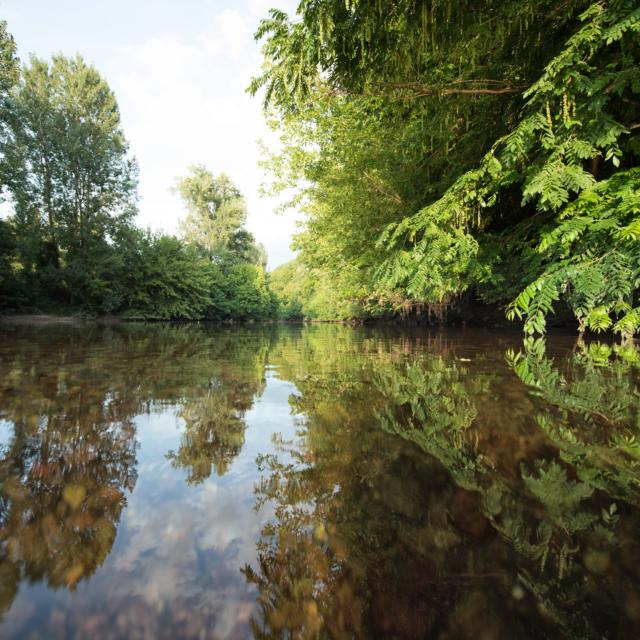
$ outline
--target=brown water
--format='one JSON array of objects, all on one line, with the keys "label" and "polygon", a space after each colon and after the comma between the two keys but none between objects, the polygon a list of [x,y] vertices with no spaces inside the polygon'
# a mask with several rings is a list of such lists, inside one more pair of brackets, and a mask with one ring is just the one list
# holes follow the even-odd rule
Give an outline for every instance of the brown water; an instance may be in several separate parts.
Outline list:
[{"label": "brown water", "polygon": [[640,637],[640,353],[632,348],[577,344],[570,336],[523,344],[521,336],[469,331],[413,332],[324,326],[228,329],[159,325],[101,328],[65,326],[0,328],[0,636],[20,638],[333,638],[615,639]]}]

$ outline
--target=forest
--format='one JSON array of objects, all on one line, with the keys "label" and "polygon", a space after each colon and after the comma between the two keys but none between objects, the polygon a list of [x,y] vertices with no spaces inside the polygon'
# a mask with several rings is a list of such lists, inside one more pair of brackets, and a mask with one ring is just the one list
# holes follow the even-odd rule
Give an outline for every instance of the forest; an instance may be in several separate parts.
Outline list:
[{"label": "forest", "polygon": [[174,185],[189,211],[178,238],[135,227],[137,168],[122,130],[116,98],[97,70],[78,58],[31,59],[20,67],[15,44],[4,23],[0,37],[0,185],[8,214],[0,220],[0,311],[41,309],[116,314],[133,319],[268,319],[360,320],[416,317],[476,319],[481,308],[520,323],[528,334],[540,334],[559,323],[584,331],[610,331],[628,339],[640,329],[640,7],[635,0],[483,0],[301,0],[294,16],[272,8],[254,35],[263,48],[263,69],[249,82],[248,91],[259,99],[281,143],[265,152],[267,190],[304,215],[304,224],[293,240],[296,259],[266,274],[264,251],[245,226],[247,205],[230,179],[197,165]]},{"label": "forest", "polygon": [[179,238],[136,227],[138,167],[123,132],[116,97],[98,71],[79,56],[71,59],[57,54],[50,62],[33,57],[21,67],[16,57],[16,45],[4,22],[0,27],[0,182],[3,204],[11,213],[0,220],[0,312],[49,312],[87,316],[114,314],[133,320],[213,319],[260,320],[274,316],[275,301],[266,286],[266,253],[245,226],[247,214],[245,199],[226,174],[215,175],[204,166],[195,165],[172,186],[183,199],[187,212]]},{"label": "forest", "polygon": [[265,65],[249,89],[263,96],[264,104],[282,145],[267,158],[271,189],[305,212],[305,226],[294,240],[299,257],[273,272],[271,281],[284,313],[326,319],[361,317],[465,314],[480,306],[522,322],[527,333],[544,333],[547,324],[567,323],[581,332],[608,330],[627,337],[639,330],[640,232],[640,6],[633,0],[416,1],[302,0],[294,18],[274,9],[255,35],[264,43]]}]

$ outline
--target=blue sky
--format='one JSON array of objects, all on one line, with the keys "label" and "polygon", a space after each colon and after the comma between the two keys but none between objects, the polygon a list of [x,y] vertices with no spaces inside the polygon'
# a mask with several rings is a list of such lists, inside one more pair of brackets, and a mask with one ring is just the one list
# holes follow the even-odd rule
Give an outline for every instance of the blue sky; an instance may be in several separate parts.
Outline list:
[{"label": "blue sky", "polygon": [[140,166],[140,225],[174,233],[184,212],[180,199],[170,191],[176,178],[185,174],[190,164],[204,163],[217,173],[223,171],[230,175],[246,196],[249,210],[249,228],[268,249],[270,269],[291,258],[290,239],[295,230],[295,213],[274,214],[275,201],[259,196],[259,188],[264,179],[263,171],[257,165],[260,156],[258,140],[275,143],[265,124],[258,99],[253,99],[244,92],[250,77],[260,69],[260,48],[253,40],[253,34],[260,20],[273,5],[292,13],[297,0],[240,0],[235,2],[220,0],[108,0],[0,0],[0,17],[7,19],[9,30],[17,40],[19,56],[26,61],[30,52],[44,58],[58,52],[68,55],[79,53],[96,66],[115,92],[120,106],[124,130]]}]

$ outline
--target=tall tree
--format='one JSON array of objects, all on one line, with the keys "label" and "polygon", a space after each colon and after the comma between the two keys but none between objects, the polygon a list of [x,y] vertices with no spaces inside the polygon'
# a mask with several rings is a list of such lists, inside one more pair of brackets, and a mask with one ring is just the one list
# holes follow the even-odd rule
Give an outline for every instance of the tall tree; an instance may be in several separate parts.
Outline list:
[{"label": "tall tree", "polygon": [[[9,134],[12,120],[11,91],[18,82],[19,74],[19,66],[16,54],[16,45],[12,35],[8,32],[6,21],[0,21],[0,150],[0,199],[5,194],[8,177],[4,150]],[[0,307],[10,307],[16,300],[20,288],[17,276],[17,246],[14,227],[11,222],[0,219]]]},{"label": "tall tree", "polygon": [[[12,119],[12,113],[10,97],[10,93],[17,83],[19,78],[19,66],[16,54],[16,45],[12,35],[8,32],[6,21],[0,21],[0,143],[3,147],[9,134],[9,125]],[[0,192],[4,190],[7,178],[4,157],[0,161]]]},{"label": "tall tree", "polygon": [[25,247],[30,260],[46,245],[56,267],[63,256],[66,263],[78,259],[87,261],[92,251],[116,233],[118,225],[129,221],[134,214],[137,178],[136,162],[128,156],[128,145],[123,134],[116,98],[107,83],[93,66],[87,65],[81,57],[68,58],[57,54],[51,64],[35,57],[22,69],[22,76],[14,95],[15,120],[11,125],[10,139],[4,148],[10,167],[10,186],[15,206],[15,217],[21,236],[36,242],[35,246]]},{"label": "tall tree", "polygon": [[182,225],[184,235],[187,241],[197,245],[213,261],[218,263],[233,262],[249,262],[259,264],[266,261],[264,257],[264,249],[256,243],[253,235],[244,228],[247,217],[246,203],[240,191],[227,175],[221,174],[216,176],[203,165],[192,165],[188,176],[178,179],[175,190],[181,195],[187,209],[187,215]]}]

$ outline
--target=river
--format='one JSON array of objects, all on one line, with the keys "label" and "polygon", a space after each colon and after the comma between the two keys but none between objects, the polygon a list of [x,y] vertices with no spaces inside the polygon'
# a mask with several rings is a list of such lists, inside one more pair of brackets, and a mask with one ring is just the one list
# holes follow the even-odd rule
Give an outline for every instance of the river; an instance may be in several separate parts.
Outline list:
[{"label": "river", "polygon": [[475,330],[402,330],[334,325],[241,327],[215,327],[194,325],[157,325],[0,327],[0,637],[15,638],[259,638],[617,639],[640,637],[640,349],[599,342],[579,343],[570,335],[523,342],[522,335]]}]

